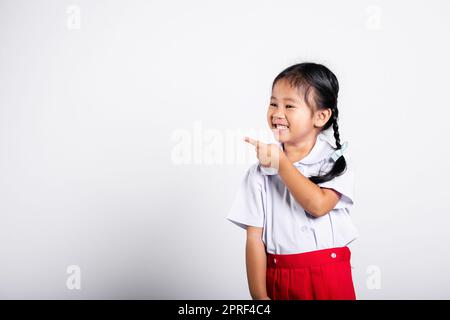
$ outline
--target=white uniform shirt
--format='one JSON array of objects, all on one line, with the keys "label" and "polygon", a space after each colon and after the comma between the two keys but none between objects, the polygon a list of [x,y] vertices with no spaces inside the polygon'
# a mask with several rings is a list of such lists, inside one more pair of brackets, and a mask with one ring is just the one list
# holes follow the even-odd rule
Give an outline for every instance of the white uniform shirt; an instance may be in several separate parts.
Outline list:
[{"label": "white uniform shirt", "polygon": [[[289,254],[306,252],[336,247],[346,246],[357,237],[358,233],[350,218],[350,209],[353,205],[354,185],[354,170],[348,147],[344,152],[347,167],[343,174],[329,181],[317,185],[321,187],[332,188],[342,195],[335,208],[328,213],[320,217],[314,217],[305,211],[295,200],[278,174],[271,169],[263,167],[257,162],[248,169],[237,192],[235,200],[226,218],[235,224],[245,229],[249,226],[263,227],[263,234],[262,239],[265,244],[267,252],[274,254]],[[315,144],[310,153],[303,159],[292,164],[305,176],[310,177],[318,174],[322,175],[331,170],[334,163],[331,157],[336,146],[333,137],[329,137],[322,131],[318,136]]]}]

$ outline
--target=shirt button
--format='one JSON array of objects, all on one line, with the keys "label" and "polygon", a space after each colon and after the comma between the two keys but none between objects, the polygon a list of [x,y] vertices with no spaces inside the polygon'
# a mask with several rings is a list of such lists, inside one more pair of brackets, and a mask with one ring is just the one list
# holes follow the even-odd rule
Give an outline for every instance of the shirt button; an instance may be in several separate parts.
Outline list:
[{"label": "shirt button", "polygon": [[336,258],[336,253],[332,252],[334,253],[331,253],[331,258]]},{"label": "shirt button", "polygon": [[306,232],[308,228],[306,227],[308,226],[302,226],[301,229],[301,231]]},{"label": "shirt button", "polygon": [[275,257],[274,260],[273,260],[276,265],[277,261]]}]

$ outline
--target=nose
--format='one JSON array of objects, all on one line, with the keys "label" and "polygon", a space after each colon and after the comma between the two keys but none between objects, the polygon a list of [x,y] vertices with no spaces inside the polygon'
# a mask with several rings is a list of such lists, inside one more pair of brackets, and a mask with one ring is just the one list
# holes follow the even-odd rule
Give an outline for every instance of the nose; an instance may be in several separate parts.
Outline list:
[{"label": "nose", "polygon": [[274,120],[279,119],[285,119],[285,118],[284,114],[280,113],[281,112],[277,112],[273,114],[272,117]]},{"label": "nose", "polygon": [[272,114],[272,118],[277,119],[284,119],[285,117],[285,116],[283,111],[279,109],[275,110],[274,110]]}]

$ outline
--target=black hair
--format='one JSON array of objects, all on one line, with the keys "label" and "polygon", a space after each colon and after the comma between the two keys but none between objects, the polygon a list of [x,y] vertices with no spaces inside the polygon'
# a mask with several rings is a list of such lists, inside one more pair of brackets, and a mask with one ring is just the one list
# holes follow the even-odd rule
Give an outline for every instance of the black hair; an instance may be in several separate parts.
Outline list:
[{"label": "black hair", "polygon": [[[272,91],[277,81],[284,79],[294,88],[299,90],[304,89],[304,99],[308,106],[314,111],[309,102],[309,93],[312,88],[313,100],[316,110],[330,108],[333,113],[327,123],[322,127],[321,132],[333,125],[334,136],[336,143],[336,150],[341,149],[338,121],[338,110],[337,105],[339,86],[336,76],[326,67],[320,64],[305,62],[290,66],[277,75],[272,84]],[[324,175],[308,177],[312,182],[317,184],[331,180],[337,176],[341,175],[346,169],[346,161],[343,155],[335,161],[331,170]]]}]

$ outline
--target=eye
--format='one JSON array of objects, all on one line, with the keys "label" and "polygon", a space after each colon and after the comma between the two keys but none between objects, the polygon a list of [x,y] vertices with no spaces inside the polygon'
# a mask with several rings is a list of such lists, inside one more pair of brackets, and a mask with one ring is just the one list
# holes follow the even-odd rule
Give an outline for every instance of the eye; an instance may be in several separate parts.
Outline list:
[{"label": "eye", "polygon": [[286,105],[286,108],[294,108],[294,106],[288,105]]},{"label": "eye", "polygon": [[276,107],[277,105],[275,103],[271,103],[270,106]]}]

